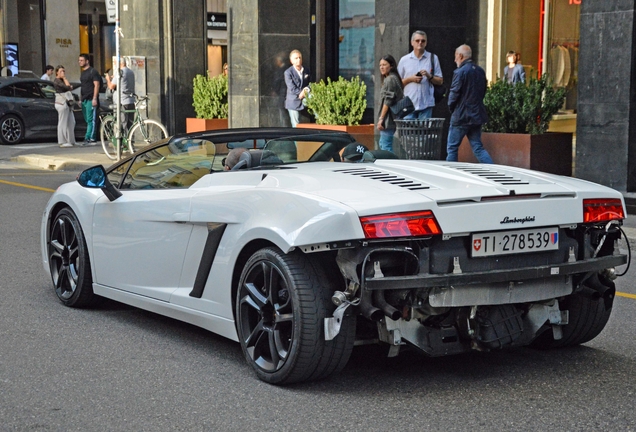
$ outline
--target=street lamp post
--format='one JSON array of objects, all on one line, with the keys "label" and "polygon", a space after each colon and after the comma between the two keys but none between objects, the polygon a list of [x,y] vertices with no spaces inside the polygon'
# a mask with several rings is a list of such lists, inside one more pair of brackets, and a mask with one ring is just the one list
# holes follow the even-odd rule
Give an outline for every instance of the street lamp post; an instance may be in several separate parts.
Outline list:
[{"label": "street lamp post", "polygon": [[121,113],[121,78],[120,55],[120,37],[121,35],[119,9],[119,0],[115,0],[115,20],[116,48],[117,84],[116,89],[117,93],[116,114],[116,122],[115,134],[117,145],[117,161],[121,160],[122,137],[121,136],[121,123],[120,119]]}]

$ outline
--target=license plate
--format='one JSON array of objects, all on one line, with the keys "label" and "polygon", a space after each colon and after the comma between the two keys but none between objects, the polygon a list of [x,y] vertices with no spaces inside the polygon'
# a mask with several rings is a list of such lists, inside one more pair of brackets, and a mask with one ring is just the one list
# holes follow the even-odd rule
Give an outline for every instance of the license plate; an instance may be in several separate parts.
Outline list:
[{"label": "license plate", "polygon": [[472,257],[483,257],[509,254],[538,252],[548,250],[554,250],[558,249],[558,227],[548,227],[533,229],[480,233],[472,235]]}]

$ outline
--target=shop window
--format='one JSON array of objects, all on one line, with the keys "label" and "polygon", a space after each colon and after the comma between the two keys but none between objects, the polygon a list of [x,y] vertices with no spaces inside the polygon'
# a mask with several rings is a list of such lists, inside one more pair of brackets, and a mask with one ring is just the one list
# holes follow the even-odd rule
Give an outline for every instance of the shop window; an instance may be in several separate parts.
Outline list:
[{"label": "shop window", "polygon": [[348,79],[358,75],[367,87],[367,108],[374,108],[374,83],[373,79],[374,73],[375,19],[375,0],[339,0],[339,20],[340,24],[339,35],[339,75]]},{"label": "shop window", "polygon": [[506,64],[505,54],[511,50],[518,53],[518,63],[522,64],[528,78],[540,76],[545,73],[549,74],[554,86],[567,88],[567,97],[562,112],[567,113],[574,113],[576,109],[577,97],[578,55],[580,32],[580,1],[574,0],[504,0],[502,9],[501,68],[496,74],[501,78],[503,74],[503,68]]},{"label": "shop window", "polygon": [[580,1],[568,0],[553,0],[545,2],[545,11],[547,15],[547,43],[544,50],[546,69],[543,71],[549,73],[555,86],[566,88],[567,92],[565,105],[563,112],[572,113],[576,112],[577,98],[578,67],[580,32]]},{"label": "shop window", "polygon": [[540,62],[541,44],[540,40],[542,0],[506,0],[503,5],[502,24],[503,24],[501,53],[502,57],[501,70],[497,71],[498,77],[503,78],[503,67],[507,64],[506,53],[509,51],[515,51],[518,57],[517,63],[523,65],[526,73],[526,78],[537,77],[539,70]]}]

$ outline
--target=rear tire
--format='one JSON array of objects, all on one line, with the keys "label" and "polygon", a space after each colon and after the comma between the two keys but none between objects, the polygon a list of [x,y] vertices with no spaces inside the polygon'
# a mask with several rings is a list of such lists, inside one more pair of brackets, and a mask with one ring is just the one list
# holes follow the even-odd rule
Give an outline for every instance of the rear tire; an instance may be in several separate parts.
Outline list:
[{"label": "rear tire", "polygon": [[534,348],[543,349],[559,348],[578,345],[590,341],[600,334],[608,322],[611,313],[615,288],[613,282],[604,280],[603,284],[611,288],[611,296],[607,300],[602,297],[597,297],[586,294],[578,293],[574,293],[558,303],[560,310],[569,310],[569,323],[562,327],[563,338],[555,340],[551,329],[546,330],[533,341],[530,346]]},{"label": "rear tire", "polygon": [[0,119],[0,139],[4,145],[10,145],[17,144],[22,141],[25,135],[24,125],[18,116],[12,114],[8,114]]},{"label": "rear tire", "polygon": [[273,384],[285,384],[322,378],[342,368],[347,362],[353,346],[355,327],[354,317],[346,317],[338,337],[331,341],[324,341],[324,317],[331,316],[327,311],[331,309],[324,300],[333,291],[322,269],[316,267],[301,253],[285,254],[276,248],[264,248],[253,254],[247,262],[241,275],[236,300],[236,319],[238,335],[245,358],[261,380]]}]

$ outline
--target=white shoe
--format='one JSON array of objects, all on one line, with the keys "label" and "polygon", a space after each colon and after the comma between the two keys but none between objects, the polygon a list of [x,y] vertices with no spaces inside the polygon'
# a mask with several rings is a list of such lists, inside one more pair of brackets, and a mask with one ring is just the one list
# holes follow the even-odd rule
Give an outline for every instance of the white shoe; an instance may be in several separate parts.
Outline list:
[{"label": "white shoe", "polygon": [[68,147],[73,147],[73,144],[69,143],[63,143],[62,145],[61,143],[59,147],[67,148]]}]

